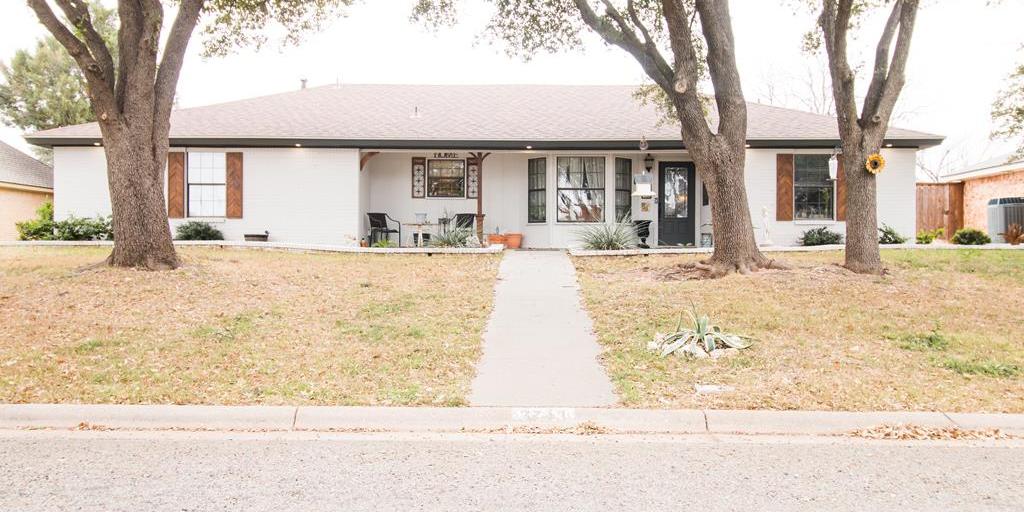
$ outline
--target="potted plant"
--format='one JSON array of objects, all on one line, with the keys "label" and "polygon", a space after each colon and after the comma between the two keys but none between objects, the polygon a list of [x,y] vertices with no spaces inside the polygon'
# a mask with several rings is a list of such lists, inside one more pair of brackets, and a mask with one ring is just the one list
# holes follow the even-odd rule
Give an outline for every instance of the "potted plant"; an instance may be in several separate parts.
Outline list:
[{"label": "potted plant", "polygon": [[508,233],[504,236],[505,240],[505,247],[511,249],[519,249],[522,243],[523,235],[522,233]]},{"label": "potted plant", "polygon": [[500,228],[496,227],[494,233],[488,235],[487,240],[490,245],[500,244],[504,245],[507,243],[506,236],[500,233]]}]

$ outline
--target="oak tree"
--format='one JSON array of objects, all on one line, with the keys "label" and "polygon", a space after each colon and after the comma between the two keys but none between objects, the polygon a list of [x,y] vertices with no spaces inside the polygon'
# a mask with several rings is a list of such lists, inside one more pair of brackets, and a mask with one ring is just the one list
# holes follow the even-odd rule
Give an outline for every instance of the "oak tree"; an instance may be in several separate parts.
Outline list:
[{"label": "oak tree", "polygon": [[855,72],[849,61],[848,50],[851,28],[855,26],[857,16],[873,6],[874,0],[816,0],[820,9],[818,20],[819,34],[827,55],[842,151],[840,158],[844,166],[847,186],[846,201],[846,238],[845,267],[859,273],[880,273],[884,270],[880,257],[878,238],[876,177],[866,169],[867,157],[880,151],[897,101],[906,80],[905,73],[918,7],[918,0],[882,0],[881,4],[890,4],[888,17],[876,45],[871,77],[859,111]]},{"label": "oak tree", "polygon": [[[188,45],[201,18],[206,21],[203,28],[206,54],[223,54],[239,44],[259,45],[265,42],[264,27],[275,21],[285,29],[285,42],[295,42],[309,31],[317,28],[352,0],[121,0],[116,3],[120,24],[115,48],[104,39],[89,7],[100,0],[26,0],[40,22],[68,52],[84,75],[90,105],[101,131],[107,167],[115,244],[108,261],[111,265],[154,269],[170,269],[180,265],[173,245],[165,206],[163,182],[169,143],[170,119],[177,84]],[[174,18],[165,21],[165,11],[170,7]]]},{"label": "oak tree", "polygon": [[[747,121],[747,111],[736,63],[736,52],[728,0],[490,0],[497,7],[488,29],[504,42],[512,52],[527,57],[538,52],[553,52],[581,46],[583,31],[590,31],[630,54],[653,82],[664,103],[680,125],[681,138],[708,192],[714,225],[715,243],[712,256],[702,268],[717,276],[735,272],[744,273],[773,264],[759,250],[755,241],[744,179]],[[413,17],[455,21],[455,0],[419,0]],[[713,97],[705,96],[699,89],[707,77],[713,90]]]}]

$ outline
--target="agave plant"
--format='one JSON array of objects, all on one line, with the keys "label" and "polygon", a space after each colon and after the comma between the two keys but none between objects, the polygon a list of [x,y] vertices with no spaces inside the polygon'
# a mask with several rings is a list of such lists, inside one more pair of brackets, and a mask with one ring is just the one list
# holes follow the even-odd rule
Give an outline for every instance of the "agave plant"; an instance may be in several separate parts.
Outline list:
[{"label": "agave plant", "polygon": [[476,238],[471,229],[463,228],[453,228],[446,231],[439,233],[432,238],[429,245],[433,247],[448,248],[459,248],[475,246],[479,247],[479,242]]},{"label": "agave plant", "polygon": [[618,250],[635,248],[638,242],[636,227],[625,217],[613,223],[601,223],[588,226],[578,231],[577,236],[584,249],[591,250]]},{"label": "agave plant", "polygon": [[744,349],[751,345],[749,337],[724,332],[719,326],[711,323],[707,315],[699,313],[694,306],[688,313],[690,322],[688,326],[684,328],[684,318],[682,314],[674,332],[667,334],[659,334],[649,343],[648,348],[659,353],[662,358],[674,353],[694,357],[708,357],[715,349],[723,348]]}]

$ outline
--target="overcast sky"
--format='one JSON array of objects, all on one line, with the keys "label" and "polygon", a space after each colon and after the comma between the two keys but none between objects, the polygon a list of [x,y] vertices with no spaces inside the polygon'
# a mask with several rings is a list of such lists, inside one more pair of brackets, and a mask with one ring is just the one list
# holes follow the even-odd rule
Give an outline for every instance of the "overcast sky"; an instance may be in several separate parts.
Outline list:
[{"label": "overcast sky", "polygon": [[[301,46],[284,48],[273,45],[261,51],[241,50],[226,58],[203,60],[194,40],[178,86],[178,106],[189,107],[297,89],[301,78],[308,78],[310,86],[335,83],[450,83],[624,84],[640,83],[646,78],[634,60],[619,49],[606,47],[596,38],[591,38],[583,51],[540,56],[529,62],[507,57],[502,49],[479,37],[491,11],[486,3],[468,0],[459,26],[434,33],[407,20],[414,0],[364,0],[348,10],[349,17],[335,21],[322,33],[310,35]],[[989,140],[991,103],[1015,63],[1022,59],[1024,1],[1007,0],[997,7],[986,7],[986,0],[927,0],[918,18],[908,71],[908,80],[894,125],[945,135],[957,154],[974,161],[1010,151],[1010,143]],[[800,53],[801,34],[813,25],[812,15],[795,13],[785,0],[731,0],[733,23],[737,41],[738,63],[747,100],[769,102],[769,88],[775,88],[774,102],[800,107],[799,97],[808,94],[803,83],[807,74],[820,75],[820,64]],[[45,33],[23,1],[6,0],[0,7],[0,58],[8,60],[17,49],[31,46]],[[881,20],[876,16],[866,27],[855,46],[863,63],[880,30]],[[21,148],[27,148],[16,129],[2,127],[0,139]],[[942,148],[928,151],[930,160],[937,160]]]}]

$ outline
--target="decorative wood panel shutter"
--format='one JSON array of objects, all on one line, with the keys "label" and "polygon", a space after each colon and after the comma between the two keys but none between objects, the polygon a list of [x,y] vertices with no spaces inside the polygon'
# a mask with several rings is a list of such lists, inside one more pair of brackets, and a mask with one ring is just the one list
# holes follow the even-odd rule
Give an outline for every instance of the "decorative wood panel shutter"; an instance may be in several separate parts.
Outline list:
[{"label": "decorative wood panel shutter", "polygon": [[167,170],[167,206],[169,218],[183,218],[185,215],[185,152],[169,152],[167,159],[168,163]]},{"label": "decorative wood panel shutter", "polygon": [[836,190],[836,221],[846,221],[847,207],[847,193],[845,173],[843,162],[843,158],[839,157],[838,162]]},{"label": "decorative wood panel shutter", "polygon": [[412,177],[411,182],[412,186],[411,193],[412,198],[424,198],[426,195],[426,159],[422,157],[412,157]]},{"label": "decorative wood panel shutter", "polygon": [[226,218],[243,218],[243,154],[240,152],[228,152],[226,155]]},{"label": "decorative wood panel shutter", "polygon": [[776,207],[777,211],[776,220],[781,221],[792,221],[794,217],[794,198],[793,194],[794,176],[794,154],[777,154]]}]

